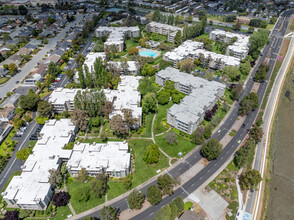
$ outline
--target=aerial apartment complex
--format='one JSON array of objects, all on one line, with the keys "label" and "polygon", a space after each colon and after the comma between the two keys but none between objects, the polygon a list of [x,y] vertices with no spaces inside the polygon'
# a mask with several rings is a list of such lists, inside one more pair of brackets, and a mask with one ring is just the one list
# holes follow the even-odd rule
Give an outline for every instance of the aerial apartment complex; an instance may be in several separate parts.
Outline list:
[{"label": "aerial apartment complex", "polygon": [[[113,103],[113,111],[109,117],[110,119],[115,115],[119,114],[123,116],[122,109],[132,109],[133,118],[137,118],[137,125],[141,127],[142,117],[142,108],[140,107],[141,99],[141,94],[137,89],[139,85],[139,81],[142,77],[136,76],[138,77],[132,76],[121,76],[121,81],[118,86],[117,90],[103,89],[105,95],[107,100]],[[74,111],[74,99],[78,91],[83,91],[82,89],[78,89],[56,88],[51,94],[48,101],[52,104],[54,111],[58,113],[61,113],[65,111]]]},{"label": "aerial apartment complex", "polygon": [[235,41],[233,44],[228,46],[226,50],[226,55],[228,56],[232,56],[241,60],[246,58],[248,54],[249,50],[249,36],[248,36],[241,34],[237,34],[229,32],[228,32],[218,29],[211,31],[209,37],[211,40],[223,42],[228,43]]},{"label": "aerial apartment complex", "polygon": [[22,167],[22,172],[20,176],[14,176],[5,191],[1,195],[10,207],[15,207],[25,209],[46,209],[54,192],[54,188],[48,181],[50,169],[59,169],[62,163],[70,158],[71,154],[71,150],[66,150],[62,148],[74,139],[77,129],[72,123],[70,119],[61,119],[59,120],[50,120],[46,122],[40,133],[40,137],[35,146],[32,153],[28,158]]},{"label": "aerial apartment complex", "polygon": [[131,156],[128,149],[128,144],[125,140],[124,142],[92,143],[94,144],[84,143],[79,143],[75,144],[72,153],[71,157],[67,164],[67,168],[71,176],[76,177],[81,170],[81,169],[85,169],[90,176],[95,176],[100,173],[104,173],[110,176],[115,177],[124,177],[129,174],[130,170]]},{"label": "aerial apartment complex", "polygon": [[131,38],[140,36],[140,30],[138,26],[130,27],[109,27],[101,26],[96,29],[96,37],[102,37],[108,35],[108,37],[105,43],[104,44],[104,48],[109,47],[112,45],[115,45],[119,53],[120,52],[124,50],[124,46],[125,36],[127,36],[131,37]]},{"label": "aerial apartment complex", "polygon": [[212,109],[217,102],[224,94],[226,86],[224,84],[214,81],[209,81],[205,79],[199,77],[195,77],[192,75],[187,73],[181,72],[177,69],[171,67],[167,67],[166,69],[159,71],[156,75],[156,83],[160,85],[164,86],[166,81],[173,81],[176,89],[183,93],[187,95],[181,100],[180,104],[174,104],[171,108],[167,110],[167,123],[180,130],[189,134],[196,130],[199,125],[202,121],[204,117],[206,111]]},{"label": "aerial apartment complex", "polygon": [[87,54],[85,58],[84,66],[87,66],[90,72],[91,71],[94,69],[94,64],[96,60],[97,59],[101,59],[102,63],[106,58],[106,56],[104,52],[91,52]]},{"label": "aerial apartment complex", "polygon": [[179,62],[189,58],[193,60],[196,59],[200,59],[203,65],[207,66],[213,69],[221,69],[226,66],[239,66],[240,62],[240,60],[241,59],[230,56],[219,54],[209,51],[202,49],[203,47],[203,43],[201,42],[194,41],[190,40],[186,40],[188,41],[183,42],[180,46],[174,49],[173,51],[165,53],[163,56],[163,60],[169,61],[173,62],[175,67]]},{"label": "aerial apartment complex", "polygon": [[67,162],[67,167],[71,175],[76,176],[79,171],[84,168],[90,176],[94,176],[100,173],[106,173],[110,176],[117,177],[124,177],[129,173],[131,164],[131,157],[128,148],[128,142],[111,142],[99,144],[76,143],[73,150],[63,149],[64,146],[73,141],[78,129],[72,123],[70,119],[63,119],[57,120],[53,119],[46,122],[40,133],[40,136],[33,150],[33,152],[28,158],[22,168],[22,172],[20,176],[14,176],[6,189],[1,195],[7,203],[8,207],[15,208],[41,210],[45,210],[49,203],[54,192],[54,187],[49,183],[50,169],[58,170],[63,162]]},{"label": "aerial apartment complex", "polygon": [[166,24],[164,24],[156,22],[151,22],[147,24],[146,27],[147,32],[152,32],[168,36],[168,41],[170,42],[174,42],[174,39],[177,32],[179,31],[183,32],[183,28]]}]

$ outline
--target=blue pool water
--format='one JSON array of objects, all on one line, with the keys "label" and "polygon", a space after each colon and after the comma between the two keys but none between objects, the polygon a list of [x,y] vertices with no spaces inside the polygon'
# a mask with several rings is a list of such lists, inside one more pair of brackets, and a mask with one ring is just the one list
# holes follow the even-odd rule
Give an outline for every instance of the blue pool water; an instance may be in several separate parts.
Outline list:
[{"label": "blue pool water", "polygon": [[125,9],[120,8],[117,8],[113,7],[115,8],[110,8],[104,11],[112,12],[116,12],[117,13]]},{"label": "blue pool water", "polygon": [[146,50],[141,52],[140,51],[139,55],[144,56],[148,56],[152,57],[156,56],[156,52],[155,54],[154,52],[149,50]]}]

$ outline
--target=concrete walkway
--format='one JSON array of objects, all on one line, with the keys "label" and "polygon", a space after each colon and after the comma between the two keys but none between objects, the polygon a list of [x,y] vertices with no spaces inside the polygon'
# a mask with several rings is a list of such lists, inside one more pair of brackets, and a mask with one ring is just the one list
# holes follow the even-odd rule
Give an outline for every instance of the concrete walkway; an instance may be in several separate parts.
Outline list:
[{"label": "concrete walkway", "polygon": [[[154,124],[157,113],[156,113],[153,118],[152,123],[152,128],[151,126],[152,130],[151,128],[152,140],[155,145],[156,143],[154,136]],[[171,165],[171,160],[172,158],[168,155],[158,146],[159,150],[168,158],[169,158],[169,165]]]}]

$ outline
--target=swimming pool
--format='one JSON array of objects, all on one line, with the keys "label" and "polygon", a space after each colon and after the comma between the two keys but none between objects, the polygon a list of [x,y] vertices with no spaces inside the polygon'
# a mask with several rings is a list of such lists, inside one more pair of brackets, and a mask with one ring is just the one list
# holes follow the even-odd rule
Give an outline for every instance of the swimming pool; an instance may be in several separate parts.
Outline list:
[{"label": "swimming pool", "polygon": [[112,12],[116,12],[117,13],[124,10],[125,9],[119,8],[117,8],[113,7],[115,8],[110,8],[105,10],[105,11]]},{"label": "swimming pool", "polygon": [[156,53],[150,50],[146,50],[139,53],[139,55],[143,56],[147,56],[152,57],[156,56]]}]

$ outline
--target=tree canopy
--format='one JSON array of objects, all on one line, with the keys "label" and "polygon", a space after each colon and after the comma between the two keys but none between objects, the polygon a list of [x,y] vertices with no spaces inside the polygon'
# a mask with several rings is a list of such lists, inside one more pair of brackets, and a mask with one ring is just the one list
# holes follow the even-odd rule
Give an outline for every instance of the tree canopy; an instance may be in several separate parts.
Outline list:
[{"label": "tree canopy", "polygon": [[201,149],[201,152],[205,158],[206,157],[208,160],[212,160],[215,159],[221,154],[222,150],[222,146],[217,139],[211,139],[203,145]]},{"label": "tree canopy", "polygon": [[144,201],[145,200],[144,195],[143,193],[135,190],[133,190],[127,198],[127,199],[130,209],[139,209],[141,208]]},{"label": "tree canopy", "polygon": [[106,207],[107,206],[104,206],[101,212],[101,214],[102,220],[116,220],[117,218],[117,209],[110,206]]},{"label": "tree canopy", "polygon": [[239,110],[239,114],[243,116],[249,113],[258,107],[259,97],[258,99],[258,94],[252,92],[243,98],[240,104]]},{"label": "tree canopy", "polygon": [[143,160],[148,164],[150,164],[157,163],[159,159],[160,153],[158,146],[155,144],[153,144],[148,146],[144,155]]},{"label": "tree canopy", "polygon": [[243,173],[239,179],[239,183],[242,190],[254,189],[260,182],[262,179],[260,174],[257,170],[251,169],[253,170],[248,170],[244,173]]},{"label": "tree canopy", "polygon": [[142,110],[146,115],[149,112],[155,112],[157,109],[157,104],[156,95],[153,93],[149,92],[143,97],[142,104]]},{"label": "tree canopy", "polygon": [[155,205],[162,201],[162,195],[161,190],[155,185],[150,186],[147,190],[147,200],[149,201],[151,205]]},{"label": "tree canopy", "polygon": [[30,88],[27,95],[25,96],[22,95],[19,99],[18,105],[25,110],[32,110],[36,108],[38,103],[40,100],[40,98],[38,94],[36,94],[34,90]]}]

